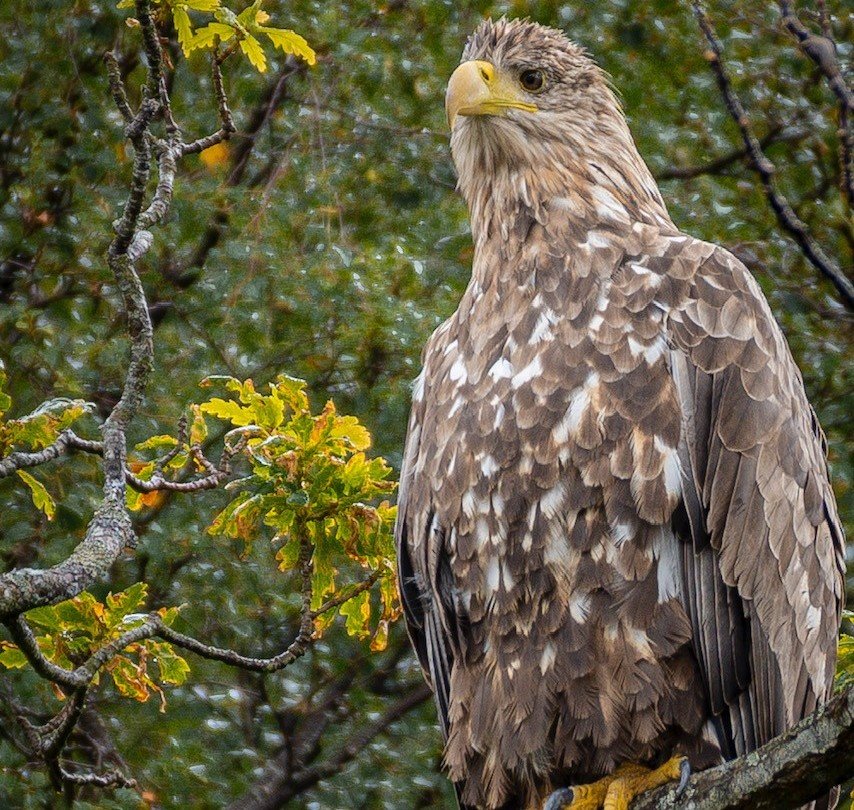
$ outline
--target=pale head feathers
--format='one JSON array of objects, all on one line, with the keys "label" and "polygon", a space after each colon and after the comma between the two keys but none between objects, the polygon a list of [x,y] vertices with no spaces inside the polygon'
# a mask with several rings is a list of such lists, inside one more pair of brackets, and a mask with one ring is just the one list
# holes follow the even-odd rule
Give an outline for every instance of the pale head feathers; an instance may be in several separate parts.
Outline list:
[{"label": "pale head feathers", "polygon": [[562,207],[568,214],[591,221],[621,220],[627,228],[632,221],[669,222],[663,201],[651,174],[638,153],[617,98],[606,74],[583,49],[568,39],[562,32],[527,20],[510,20],[484,21],[466,43],[461,62],[478,60],[490,63],[501,74],[518,82],[527,70],[541,71],[544,81],[542,89],[530,93],[519,83],[520,99],[536,104],[536,112],[508,108],[499,115],[459,116],[452,129],[451,148],[459,179],[459,187],[471,210],[473,231],[477,232],[497,208],[510,215],[521,206],[542,217],[543,206]]}]

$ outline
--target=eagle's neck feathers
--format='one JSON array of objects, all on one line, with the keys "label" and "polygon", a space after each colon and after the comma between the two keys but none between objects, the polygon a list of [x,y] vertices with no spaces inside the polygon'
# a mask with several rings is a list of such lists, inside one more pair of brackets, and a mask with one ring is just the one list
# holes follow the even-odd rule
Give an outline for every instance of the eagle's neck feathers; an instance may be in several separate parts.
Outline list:
[{"label": "eagle's neck feathers", "polygon": [[560,210],[560,216],[572,219],[573,230],[592,230],[604,226],[613,231],[629,232],[635,223],[656,224],[669,231],[674,228],[654,178],[638,152],[616,100],[611,97],[593,127],[581,121],[562,121],[560,140],[543,135],[554,132],[553,122],[542,121],[542,130],[536,130],[536,114],[525,122],[531,131],[524,130],[516,119],[493,117],[471,118],[458,125],[452,135],[452,149],[459,178],[458,187],[469,207],[475,246],[494,240],[506,243],[531,220],[544,225]]}]

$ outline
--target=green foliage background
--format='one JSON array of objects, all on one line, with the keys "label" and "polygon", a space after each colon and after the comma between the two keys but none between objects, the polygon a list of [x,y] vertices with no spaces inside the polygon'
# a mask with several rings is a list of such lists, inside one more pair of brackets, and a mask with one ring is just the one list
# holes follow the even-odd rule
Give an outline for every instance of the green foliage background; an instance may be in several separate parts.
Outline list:
[{"label": "green foliage background", "polygon": [[[131,443],[172,429],[207,373],[253,379],[259,388],[282,372],[307,379],[315,411],[331,396],[341,412],[356,414],[374,434],[374,450],[399,467],[410,389],[424,340],[452,310],[467,281],[471,252],[465,208],[455,193],[443,113],[444,87],[470,30],[486,14],[526,15],[563,28],[597,57],[618,88],[640,149],[655,172],[700,165],[741,146],[703,57],[701,41],[688,2],[498,3],[425,0],[299,2],[264,5],[277,24],[299,31],[319,54],[312,68],[285,67],[280,53],[261,76],[246,62],[228,66],[227,84],[239,131],[226,152],[190,161],[178,179],[173,211],[144,264],[143,280],[154,309],[157,371]],[[117,294],[102,256],[131,171],[118,117],[109,99],[101,55],[117,46],[133,92],[142,80],[135,33],[112,3],[46,1],[0,7],[0,347],[17,416],[55,395],[83,399],[108,410],[119,390],[126,346],[116,314]],[[385,653],[376,653],[332,627],[313,653],[281,674],[262,678],[192,658],[187,683],[167,690],[168,710],[124,701],[107,685],[97,697],[103,733],[113,740],[150,801],[164,807],[219,807],[239,798],[332,681],[352,672],[352,684],[318,743],[320,756],[333,751],[420,679],[399,624]],[[785,331],[828,437],[836,490],[849,533],[853,523],[851,322],[776,223],[754,175],[737,160],[719,174],[661,181],[672,216],[687,231],[735,249],[754,271]],[[186,603],[180,618],[208,641],[264,656],[278,652],[293,638],[298,608],[293,579],[277,570],[270,545],[258,542],[245,557],[241,542],[204,533],[229,495],[172,496],[137,515],[140,549],[117,566],[98,598],[143,579],[148,585],[146,608]],[[708,8],[724,40],[730,72],[761,136],[776,133],[768,149],[782,188],[828,253],[850,266],[854,229],[834,181],[839,170],[832,96],[780,26],[774,3],[715,1]],[[294,798],[289,806],[319,808],[439,807],[451,804],[448,786],[436,770],[440,749],[433,707],[426,703],[397,722],[339,775]],[[33,508],[27,488],[7,479],[0,486],[0,551],[3,567],[55,563],[79,541],[99,489],[96,461],[78,457],[32,471],[58,502],[51,522]],[[215,128],[208,73],[199,53],[185,61],[174,45],[174,105],[189,137]],[[0,739],[0,805],[41,808],[51,800],[45,777]],[[843,63],[851,57],[854,20],[841,3],[828,2]],[[120,790],[110,798],[83,795],[99,807],[139,807],[140,795]],[[16,672],[16,688],[56,709],[48,688]],[[83,420],[81,431],[95,438],[95,422]],[[249,152],[245,133],[261,122]]]}]

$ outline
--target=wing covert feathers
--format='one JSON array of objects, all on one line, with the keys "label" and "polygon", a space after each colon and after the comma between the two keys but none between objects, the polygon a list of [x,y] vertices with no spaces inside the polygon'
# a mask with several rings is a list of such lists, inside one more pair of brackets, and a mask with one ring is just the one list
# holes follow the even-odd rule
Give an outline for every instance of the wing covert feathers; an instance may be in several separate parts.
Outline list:
[{"label": "wing covert feathers", "polygon": [[669,315],[673,374],[686,424],[680,445],[685,506],[688,514],[683,561],[695,643],[713,710],[736,756],[769,740],[799,720],[829,696],[835,663],[836,637],[843,596],[844,553],[842,532],[828,478],[823,436],[804,392],[801,376],[755,280],[732,255],[717,247],[698,269],[690,298]]}]

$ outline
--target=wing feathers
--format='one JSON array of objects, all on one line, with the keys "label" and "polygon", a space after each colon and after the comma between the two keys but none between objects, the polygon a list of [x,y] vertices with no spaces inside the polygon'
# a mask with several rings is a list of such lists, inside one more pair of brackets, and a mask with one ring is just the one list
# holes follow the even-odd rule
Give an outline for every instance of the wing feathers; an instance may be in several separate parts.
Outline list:
[{"label": "wing feathers", "polygon": [[725,756],[733,756],[760,746],[813,709],[829,693],[841,598],[842,535],[828,481],[823,437],[803,392],[802,380],[766,304],[750,274],[728,253],[716,249],[698,270],[693,291],[697,299],[671,314],[672,373],[683,412],[683,432],[679,452],[683,473],[683,521],[674,520],[674,530],[685,542],[683,556],[686,606],[694,632],[694,644]]}]

